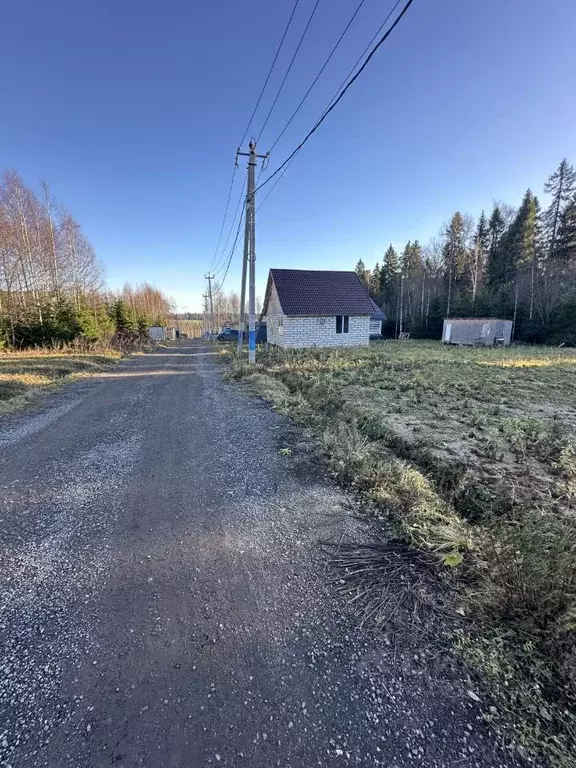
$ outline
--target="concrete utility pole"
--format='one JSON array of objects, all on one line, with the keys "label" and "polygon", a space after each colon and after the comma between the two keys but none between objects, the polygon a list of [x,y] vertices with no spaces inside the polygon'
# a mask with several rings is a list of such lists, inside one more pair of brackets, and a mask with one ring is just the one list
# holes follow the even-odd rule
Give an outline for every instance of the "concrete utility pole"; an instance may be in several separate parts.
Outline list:
[{"label": "concrete utility pole", "polygon": [[214,332],[214,316],[213,303],[212,288],[211,281],[215,278],[214,274],[208,274],[204,276],[208,281],[208,292],[210,307],[210,332]]},{"label": "concrete utility pole", "polygon": [[245,326],[245,312],[246,290],[246,276],[248,260],[248,249],[250,233],[250,225],[249,218],[246,211],[245,220],[244,245],[241,284],[241,291],[239,313],[238,353],[240,353],[242,348]]},{"label": "concrete utility pole", "polygon": [[208,305],[207,302],[208,298],[208,294],[202,294],[203,302],[203,323],[202,334],[206,333],[208,330],[207,313],[207,309]]},{"label": "concrete utility pole", "polygon": [[[245,297],[245,263],[248,262],[249,282],[249,305],[248,309],[249,321],[249,363],[255,363],[256,337],[255,323],[256,319],[255,292],[255,263],[256,259],[255,238],[255,170],[258,158],[266,159],[269,155],[257,155],[256,150],[256,142],[251,140],[248,153],[237,151],[237,155],[249,156],[245,217],[246,216],[244,255],[241,296],[241,302]],[[243,302],[240,310],[241,325],[244,321]],[[242,339],[239,333],[239,350],[242,344]],[[243,325],[241,326],[241,332],[243,337]]]}]

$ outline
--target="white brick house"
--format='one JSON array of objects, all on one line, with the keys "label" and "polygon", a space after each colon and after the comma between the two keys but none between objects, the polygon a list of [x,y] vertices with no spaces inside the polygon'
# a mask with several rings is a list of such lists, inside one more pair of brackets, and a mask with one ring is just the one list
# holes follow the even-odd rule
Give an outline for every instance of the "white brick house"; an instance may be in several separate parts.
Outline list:
[{"label": "white brick house", "polygon": [[303,347],[362,346],[369,344],[372,316],[374,312],[374,305],[361,281],[354,271],[324,271],[272,269],[269,274],[263,310],[266,320],[268,341],[280,347],[293,348]]}]

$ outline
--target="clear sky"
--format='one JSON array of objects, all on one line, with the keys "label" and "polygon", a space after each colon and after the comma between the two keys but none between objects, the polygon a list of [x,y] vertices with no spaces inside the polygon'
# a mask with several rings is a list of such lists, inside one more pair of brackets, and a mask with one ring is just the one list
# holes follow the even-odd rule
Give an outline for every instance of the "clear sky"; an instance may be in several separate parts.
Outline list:
[{"label": "clear sky", "polygon": [[[104,263],[109,284],[117,288],[125,281],[150,281],[175,297],[181,309],[199,310],[204,274],[214,254],[235,153],[294,0],[163,0],[24,0],[3,5],[0,66],[3,75],[0,126],[1,166],[17,169],[31,186],[46,178],[55,196],[75,214]],[[539,195],[544,181],[564,155],[576,162],[576,3],[572,0],[416,0],[403,20],[341,103],[298,156],[257,216],[258,291],[261,295],[268,267],[352,268],[360,256],[372,266],[390,241],[401,247],[408,238],[427,242],[456,208],[475,215],[496,198],[516,205],[528,185]],[[309,32],[258,149],[264,152],[284,125],[355,8],[358,0],[321,0]],[[272,171],[313,124],[392,5],[392,0],[366,0],[355,22],[306,104],[275,149],[269,165]],[[258,130],[315,0],[302,0],[254,128]],[[240,248],[230,267],[225,290],[239,287]],[[231,205],[239,198],[244,166],[240,167]]]}]

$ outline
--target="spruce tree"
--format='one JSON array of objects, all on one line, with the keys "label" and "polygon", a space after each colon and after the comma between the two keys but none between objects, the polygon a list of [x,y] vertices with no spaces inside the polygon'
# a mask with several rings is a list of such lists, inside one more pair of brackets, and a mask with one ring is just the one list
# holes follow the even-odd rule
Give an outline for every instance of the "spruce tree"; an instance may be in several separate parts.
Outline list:
[{"label": "spruce tree", "polygon": [[470,286],[472,302],[475,305],[477,293],[484,275],[490,239],[489,225],[484,210],[482,210],[476,229],[472,248],[468,265],[468,278]]},{"label": "spruce tree", "polygon": [[576,196],[567,205],[562,214],[558,232],[558,241],[557,254],[558,258],[565,262],[572,262],[576,267]]},{"label": "spruce tree", "polygon": [[528,189],[512,223],[502,240],[501,251],[501,261],[502,279],[506,285],[513,285],[513,324],[515,329],[517,319],[521,276],[523,272],[529,271],[531,276],[530,285],[530,307],[529,314],[531,319],[533,311],[536,262],[538,251],[539,216],[539,204],[530,189]]},{"label": "spruce tree", "polygon": [[384,255],[384,258],[381,271],[381,286],[382,290],[387,291],[397,284],[400,267],[398,254],[391,244],[390,244]]},{"label": "spruce tree", "polygon": [[492,286],[498,285],[502,276],[501,257],[502,253],[501,248],[501,243],[506,227],[503,215],[499,206],[495,205],[488,223],[488,236],[487,265],[486,270],[488,283]]},{"label": "spruce tree", "polygon": [[380,296],[381,290],[381,270],[378,261],[371,273],[370,277],[369,286],[369,293],[373,300],[378,300]]},{"label": "spruce tree", "polygon": [[445,230],[444,234],[445,240],[443,248],[443,253],[444,271],[447,279],[448,287],[446,305],[446,316],[449,317],[452,303],[454,283],[460,279],[465,267],[467,256],[464,227],[464,219],[461,212],[455,212]]},{"label": "spruce tree", "polygon": [[550,194],[552,198],[550,205],[545,214],[546,233],[548,246],[547,251],[549,257],[553,258],[558,255],[558,235],[564,210],[573,198],[576,187],[576,172],[571,164],[564,158],[556,170],[549,178],[544,187],[545,193]]},{"label": "spruce tree", "polygon": [[391,244],[390,244],[384,255],[381,271],[381,278],[380,282],[381,286],[382,305],[385,310],[388,317],[398,319],[399,303],[400,263],[398,254]]},{"label": "spruce tree", "polygon": [[116,326],[116,330],[119,332],[132,331],[136,330],[136,323],[134,319],[133,314],[128,308],[124,299],[118,298],[114,303],[112,309],[112,316]]},{"label": "spruce tree", "polygon": [[363,282],[367,289],[369,288],[370,278],[370,271],[366,269],[365,265],[362,259],[359,259],[356,265],[355,270],[359,278]]}]

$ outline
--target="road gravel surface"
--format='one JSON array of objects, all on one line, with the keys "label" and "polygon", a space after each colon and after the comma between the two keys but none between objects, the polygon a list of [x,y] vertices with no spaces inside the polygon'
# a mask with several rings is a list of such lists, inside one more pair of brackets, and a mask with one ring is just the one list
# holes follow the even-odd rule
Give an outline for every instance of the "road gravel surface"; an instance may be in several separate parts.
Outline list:
[{"label": "road gravel surface", "polygon": [[33,410],[3,419],[0,427],[0,765],[4,768],[57,768],[246,766],[252,768],[310,768],[314,766],[453,767],[514,766],[515,758],[495,741],[464,678],[447,659],[431,659],[426,648],[390,641],[384,633],[359,628],[357,619],[332,588],[319,542],[349,535],[356,525],[353,500],[298,452],[282,451],[295,437],[284,420],[237,385],[223,382],[217,354],[211,345],[185,340],[121,363],[116,368],[68,386]]}]

